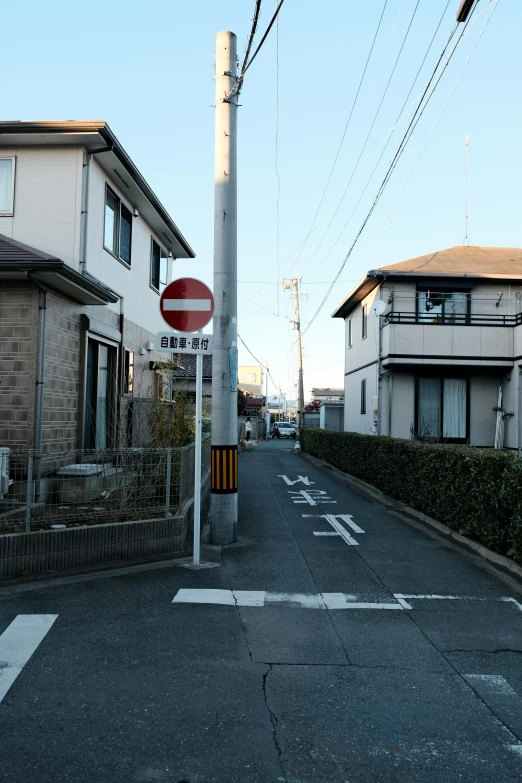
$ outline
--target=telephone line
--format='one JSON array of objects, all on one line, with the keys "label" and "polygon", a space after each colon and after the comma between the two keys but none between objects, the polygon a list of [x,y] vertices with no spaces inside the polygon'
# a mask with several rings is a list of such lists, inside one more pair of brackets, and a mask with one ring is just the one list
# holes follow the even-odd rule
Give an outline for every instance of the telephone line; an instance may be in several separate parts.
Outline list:
[{"label": "telephone line", "polygon": [[387,5],[388,0],[385,0],[384,4],[374,36],[353,103],[333,162],[329,175],[313,219],[310,225],[310,229],[301,246],[301,250],[295,264],[297,264],[301,256],[308,239],[314,229],[314,224],[320,210],[341,150],[359,95],[373,51]]},{"label": "telephone line", "polygon": [[435,77],[439,71],[439,66],[454,35],[451,35],[442,52],[432,73],[408,127],[403,137],[381,184],[371,207],[359,229],[351,246],[342,263],[340,268],[324,298],[308,324],[302,334],[306,333],[312,325],[326,302],[334,286],[343,270],[380,199],[393,172],[410,138],[414,130],[433,94],[466,31],[476,6],[472,10],[456,43],[445,63],[438,79],[432,91],[423,106],[424,99]]}]

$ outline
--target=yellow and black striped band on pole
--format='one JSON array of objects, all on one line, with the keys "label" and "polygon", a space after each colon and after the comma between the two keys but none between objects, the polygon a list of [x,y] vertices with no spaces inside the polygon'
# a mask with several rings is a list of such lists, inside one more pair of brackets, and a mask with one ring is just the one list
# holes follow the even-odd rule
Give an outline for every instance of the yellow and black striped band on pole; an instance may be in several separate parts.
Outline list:
[{"label": "yellow and black striped band on pole", "polygon": [[217,446],[211,445],[211,493],[222,494],[237,493],[238,489],[238,454],[237,445],[227,446]]}]

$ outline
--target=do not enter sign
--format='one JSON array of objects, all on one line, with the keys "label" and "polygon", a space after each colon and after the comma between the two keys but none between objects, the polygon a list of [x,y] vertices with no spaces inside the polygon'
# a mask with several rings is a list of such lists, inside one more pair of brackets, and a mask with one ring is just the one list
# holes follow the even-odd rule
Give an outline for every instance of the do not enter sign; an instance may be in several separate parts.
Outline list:
[{"label": "do not enter sign", "polygon": [[175,330],[183,332],[193,332],[203,328],[210,322],[214,309],[214,300],[211,290],[202,282],[192,278],[181,278],[169,284],[162,293],[160,300],[160,311],[165,322]]}]

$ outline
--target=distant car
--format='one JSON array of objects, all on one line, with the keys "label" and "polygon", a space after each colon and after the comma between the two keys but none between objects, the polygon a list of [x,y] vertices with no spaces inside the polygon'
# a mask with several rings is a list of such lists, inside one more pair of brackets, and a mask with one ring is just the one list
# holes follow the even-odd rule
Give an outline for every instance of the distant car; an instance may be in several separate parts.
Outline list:
[{"label": "distant car", "polygon": [[[294,425],[290,422],[278,422],[277,424],[279,433],[279,437],[295,438],[296,438],[296,430]],[[274,437],[278,437],[276,433]]]}]

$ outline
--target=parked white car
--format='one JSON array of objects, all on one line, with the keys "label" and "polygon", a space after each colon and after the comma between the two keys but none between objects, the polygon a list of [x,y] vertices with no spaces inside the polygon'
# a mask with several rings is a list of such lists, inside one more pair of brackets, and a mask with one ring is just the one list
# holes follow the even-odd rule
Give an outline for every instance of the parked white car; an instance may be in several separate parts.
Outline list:
[{"label": "parked white car", "polygon": [[273,430],[273,437],[279,437],[296,438],[296,430],[294,425],[290,422],[276,422],[279,435],[275,430],[275,424]]}]

